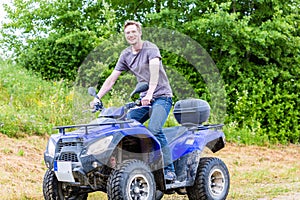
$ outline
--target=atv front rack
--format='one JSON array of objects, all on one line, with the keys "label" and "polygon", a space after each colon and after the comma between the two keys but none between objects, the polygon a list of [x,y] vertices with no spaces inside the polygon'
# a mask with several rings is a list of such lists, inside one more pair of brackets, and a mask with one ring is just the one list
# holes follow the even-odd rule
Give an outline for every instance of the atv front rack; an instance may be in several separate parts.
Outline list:
[{"label": "atv front rack", "polygon": [[110,125],[115,126],[117,124],[122,124],[131,123],[135,121],[133,120],[124,120],[126,121],[122,121],[108,122],[104,123],[88,124],[71,125],[62,126],[58,126],[53,128],[54,129],[58,129],[60,134],[66,135],[65,134],[65,129],[76,128],[80,128],[84,127],[85,129],[85,134],[88,134],[88,127],[94,127],[99,126]]}]

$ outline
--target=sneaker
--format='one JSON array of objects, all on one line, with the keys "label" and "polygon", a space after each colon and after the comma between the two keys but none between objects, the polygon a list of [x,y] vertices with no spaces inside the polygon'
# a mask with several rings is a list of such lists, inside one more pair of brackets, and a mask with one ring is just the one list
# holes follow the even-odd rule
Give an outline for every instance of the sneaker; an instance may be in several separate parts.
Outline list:
[{"label": "sneaker", "polygon": [[165,176],[165,180],[170,181],[174,181],[176,178],[176,174],[174,172],[170,171],[166,171]]}]

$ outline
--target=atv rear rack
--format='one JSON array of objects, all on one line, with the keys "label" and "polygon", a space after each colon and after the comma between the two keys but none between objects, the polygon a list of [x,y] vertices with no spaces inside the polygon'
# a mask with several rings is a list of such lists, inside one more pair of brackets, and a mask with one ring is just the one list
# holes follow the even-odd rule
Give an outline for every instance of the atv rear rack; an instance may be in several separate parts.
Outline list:
[{"label": "atv rear rack", "polygon": [[102,126],[107,125],[113,125],[113,126],[117,124],[121,124],[130,123],[134,122],[134,120],[127,120],[123,121],[119,121],[103,123],[91,124],[85,124],[73,125],[59,126],[52,128],[54,129],[58,129],[60,134],[66,135],[65,134],[65,129],[76,128],[80,128],[84,127],[85,129],[85,134],[88,134],[88,127]]},{"label": "atv rear rack", "polygon": [[217,130],[222,129],[222,126],[223,128],[224,124],[212,124],[198,125],[191,123],[185,123],[181,125],[184,126],[188,128],[189,130],[196,131],[204,130],[213,129]]},{"label": "atv rear rack", "polygon": [[224,125],[225,124],[208,124],[206,125],[201,125],[197,126],[197,130],[202,130],[213,129],[217,129],[217,130],[222,128]]}]

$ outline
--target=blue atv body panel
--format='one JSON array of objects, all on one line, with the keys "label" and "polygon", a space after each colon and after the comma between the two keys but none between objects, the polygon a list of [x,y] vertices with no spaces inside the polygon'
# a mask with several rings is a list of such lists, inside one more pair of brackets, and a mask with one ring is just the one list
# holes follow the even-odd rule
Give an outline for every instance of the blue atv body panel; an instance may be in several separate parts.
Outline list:
[{"label": "blue atv body panel", "polygon": [[[59,130],[59,134],[53,134],[49,140],[47,148],[44,154],[44,159],[46,164],[49,169],[56,171],[57,162],[67,162],[71,163],[73,176],[76,183],[68,183],[78,185],[84,188],[91,187],[93,192],[99,190],[105,192],[107,178],[112,170],[115,166],[111,160],[113,158],[120,162],[125,159],[138,159],[142,160],[149,165],[155,177],[157,187],[162,191],[175,188],[190,186],[194,184],[195,177],[202,152],[206,146],[214,152],[223,148],[225,144],[225,136],[221,129],[223,125],[215,125],[177,126],[163,129],[169,144],[176,172],[179,182],[168,184],[160,177],[163,177],[163,156],[161,147],[159,142],[153,134],[142,124],[134,120],[118,120],[109,115],[116,112],[106,112],[106,115],[98,118],[89,124],[61,126],[55,128]],[[101,179],[100,183],[93,182],[91,177],[99,177],[93,180]],[[122,150],[122,157],[118,158],[116,152]],[[66,132],[67,128],[76,130]],[[123,114],[117,112],[119,116]],[[58,181],[66,181],[62,179]]]}]

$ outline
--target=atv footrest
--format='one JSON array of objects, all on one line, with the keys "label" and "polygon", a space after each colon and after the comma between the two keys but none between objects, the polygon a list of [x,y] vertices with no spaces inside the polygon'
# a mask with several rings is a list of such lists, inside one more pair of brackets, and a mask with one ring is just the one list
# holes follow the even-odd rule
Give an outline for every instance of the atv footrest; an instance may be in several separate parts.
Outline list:
[{"label": "atv footrest", "polygon": [[179,182],[181,181],[175,181],[175,182],[170,184],[166,184],[166,190],[178,188],[189,186],[192,186],[193,185],[193,181],[191,180],[189,181],[185,181]]}]

